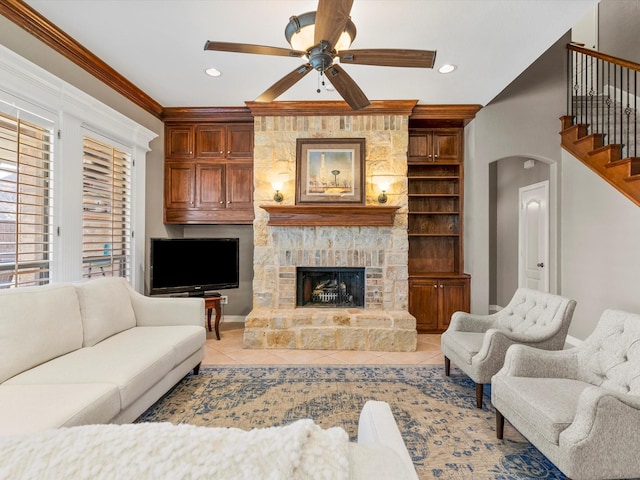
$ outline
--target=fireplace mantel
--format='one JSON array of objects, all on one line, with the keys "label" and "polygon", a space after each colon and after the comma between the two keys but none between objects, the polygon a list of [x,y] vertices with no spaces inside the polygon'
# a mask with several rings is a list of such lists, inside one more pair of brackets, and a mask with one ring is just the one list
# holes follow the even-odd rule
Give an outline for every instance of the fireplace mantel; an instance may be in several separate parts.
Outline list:
[{"label": "fireplace mantel", "polygon": [[373,206],[329,205],[259,205],[270,214],[267,225],[272,226],[393,226],[395,213],[400,206]]}]

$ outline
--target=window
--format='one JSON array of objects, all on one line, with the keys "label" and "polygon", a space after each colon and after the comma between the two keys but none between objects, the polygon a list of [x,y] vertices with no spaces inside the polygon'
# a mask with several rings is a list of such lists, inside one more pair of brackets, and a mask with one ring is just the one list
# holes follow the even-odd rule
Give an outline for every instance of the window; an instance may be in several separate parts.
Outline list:
[{"label": "window", "polygon": [[[156,133],[0,45],[0,288],[56,282],[75,282],[83,278],[112,275],[124,275],[136,291],[145,291],[145,181],[146,157]],[[161,132],[163,122],[150,116],[146,120]]]},{"label": "window", "polygon": [[131,216],[130,212],[131,196],[131,157],[128,153],[85,136],[83,140],[83,192],[82,249],[83,277],[88,278],[99,276],[120,276],[129,279],[131,267]]},{"label": "window", "polygon": [[28,122],[14,116],[0,112],[0,288],[45,284],[49,283],[52,257],[53,205],[52,152],[52,129]]}]

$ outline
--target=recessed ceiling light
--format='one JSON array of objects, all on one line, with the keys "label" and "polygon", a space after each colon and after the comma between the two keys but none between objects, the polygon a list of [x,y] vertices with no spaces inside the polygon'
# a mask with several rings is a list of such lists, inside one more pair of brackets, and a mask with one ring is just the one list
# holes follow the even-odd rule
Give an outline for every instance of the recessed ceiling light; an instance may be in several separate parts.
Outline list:
[{"label": "recessed ceiling light", "polygon": [[438,70],[440,73],[445,74],[450,73],[457,69],[457,66],[450,64],[443,64]]},{"label": "recessed ceiling light", "polygon": [[218,70],[214,68],[207,68],[205,71],[206,74],[212,77],[217,77],[221,76],[221,72]]}]

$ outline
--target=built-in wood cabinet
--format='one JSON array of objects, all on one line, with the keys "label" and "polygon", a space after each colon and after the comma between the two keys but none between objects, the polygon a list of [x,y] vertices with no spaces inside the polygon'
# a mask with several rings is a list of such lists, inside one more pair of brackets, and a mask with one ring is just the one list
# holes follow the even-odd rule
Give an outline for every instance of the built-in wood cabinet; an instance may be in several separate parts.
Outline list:
[{"label": "built-in wood cabinet", "polygon": [[409,311],[416,317],[418,331],[430,332],[443,331],[448,328],[450,319],[453,313],[457,311],[470,311],[470,278],[466,276],[444,276],[435,278],[425,277],[411,277],[409,281],[410,295]]},{"label": "built-in wood cabinet", "polygon": [[469,310],[469,278],[464,272],[462,236],[463,232],[463,156],[461,128],[409,128],[408,166],[408,231],[409,243],[408,266],[409,278],[409,311],[416,317],[418,332],[441,332],[447,328],[451,314],[458,310]]},{"label": "built-in wood cabinet", "polygon": [[244,123],[230,124],[201,122],[199,123],[167,123],[165,129],[165,141],[164,222],[170,224],[249,224],[253,222],[253,125]]},{"label": "built-in wood cabinet", "polygon": [[408,163],[417,162],[448,162],[450,161],[459,162],[462,155],[462,139],[460,129],[444,129],[415,128],[410,130],[409,135],[408,158]]}]

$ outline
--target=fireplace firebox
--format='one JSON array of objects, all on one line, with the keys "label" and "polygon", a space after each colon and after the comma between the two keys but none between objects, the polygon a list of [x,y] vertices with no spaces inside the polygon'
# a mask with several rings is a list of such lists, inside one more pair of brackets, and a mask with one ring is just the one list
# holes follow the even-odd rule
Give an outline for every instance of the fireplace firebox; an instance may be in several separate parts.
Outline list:
[{"label": "fireplace firebox", "polygon": [[298,267],[296,275],[297,290],[296,297],[296,306],[301,307],[364,307],[365,283],[365,268],[315,267]]}]

